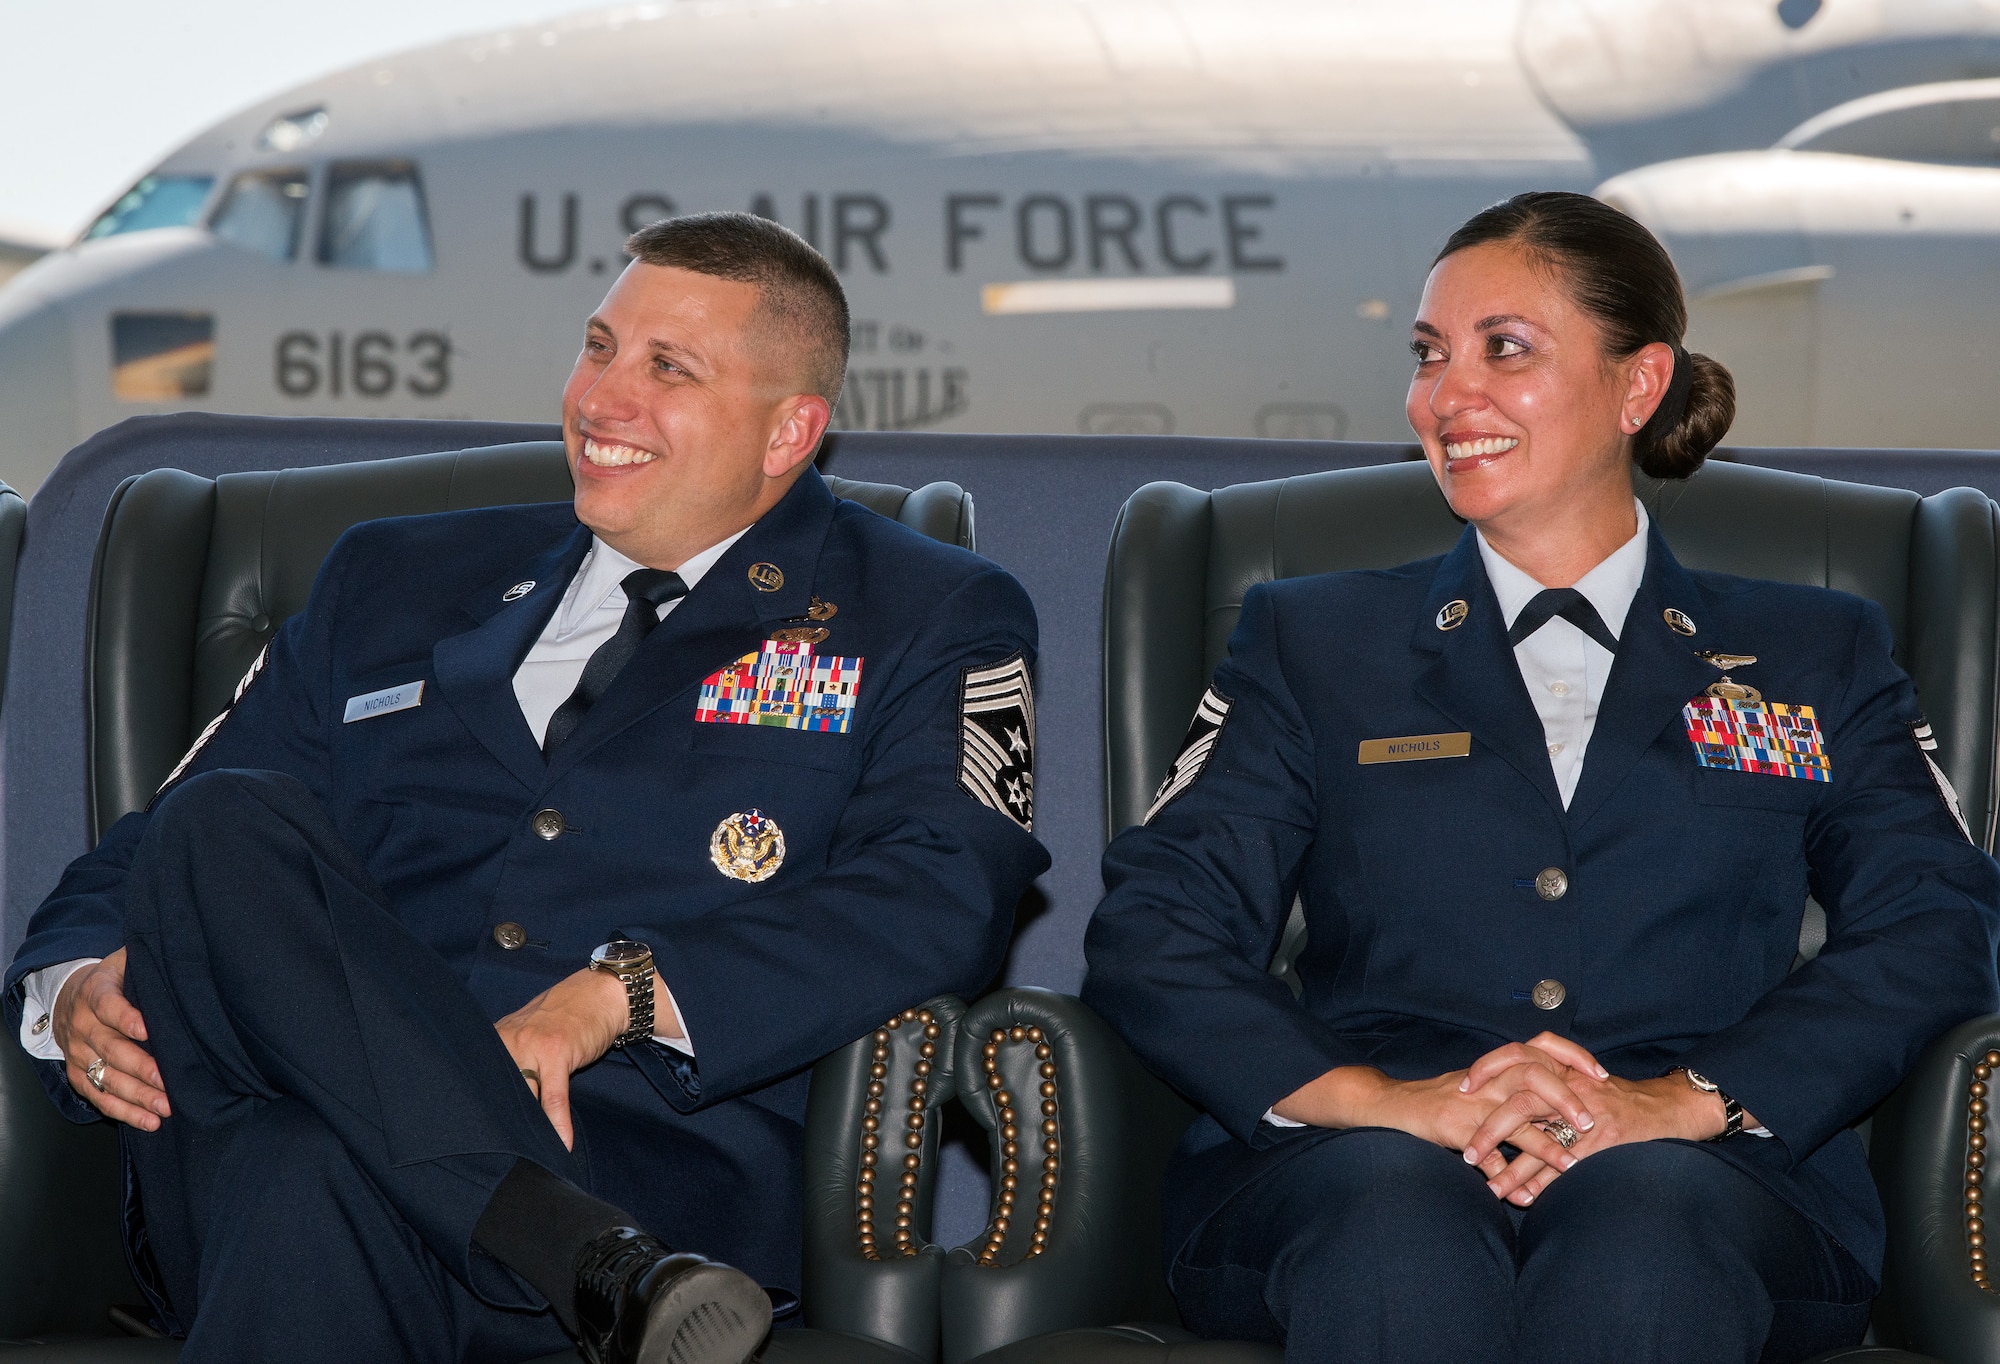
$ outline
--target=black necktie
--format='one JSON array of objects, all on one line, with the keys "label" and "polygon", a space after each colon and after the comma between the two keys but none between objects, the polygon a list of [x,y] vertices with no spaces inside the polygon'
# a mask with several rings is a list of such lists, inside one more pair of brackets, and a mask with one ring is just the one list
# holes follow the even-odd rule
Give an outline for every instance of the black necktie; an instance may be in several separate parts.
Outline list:
[{"label": "black necktie", "polygon": [[1618,643],[1588,599],[1574,588],[1543,590],[1529,601],[1508,631],[1507,639],[1510,646],[1516,646],[1531,636],[1551,619],[1558,616],[1570,622],[1613,655],[1617,653]]},{"label": "black necktie", "polygon": [[643,567],[628,574],[621,582],[629,601],[617,632],[589,657],[574,692],[551,716],[545,734],[542,751],[547,758],[573,733],[591,707],[601,698],[659,621],[659,607],[687,594],[688,588],[677,573]]}]

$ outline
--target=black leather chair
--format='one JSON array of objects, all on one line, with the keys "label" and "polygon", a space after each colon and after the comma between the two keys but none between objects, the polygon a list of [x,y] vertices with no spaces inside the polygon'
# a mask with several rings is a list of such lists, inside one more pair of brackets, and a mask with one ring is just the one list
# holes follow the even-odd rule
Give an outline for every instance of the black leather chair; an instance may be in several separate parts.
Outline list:
[{"label": "black leather chair", "polygon": [[[559,443],[537,442],[308,469],[224,475],[212,480],[168,468],[132,477],[118,487],[107,512],[93,569],[86,648],[86,734],[92,839],[148,799],[196,735],[227,702],[234,684],[280,623],[303,606],[317,567],[343,530],[365,519],[499,504],[567,500],[572,489]],[[940,1252],[926,1249],[941,1124],[933,1114],[952,1094],[953,1041],[963,1004],[945,997],[908,1012],[820,1063],[814,1072],[807,1123],[804,1329],[776,1331],[764,1358],[786,1364],[926,1364],[938,1356]],[[0,1038],[0,1343],[8,1360],[85,1363],[173,1359],[177,1344],[116,1336],[144,1331],[141,1297],[123,1261],[116,1135],[107,1124],[72,1126],[56,1115],[20,1047]],[[927,1112],[908,1240],[897,1240],[894,1192],[880,1197],[879,1230],[866,1239],[860,1209],[867,1106],[884,1095],[898,1113],[920,1092]],[[953,483],[909,489],[833,478],[831,490],[942,541],[973,547],[972,499]],[[10,588],[20,499],[0,490],[0,588]]]},{"label": "black leather chair", "polygon": [[[1423,464],[1356,469],[1202,492],[1175,484],[1149,484],[1125,503],[1112,538],[1105,589],[1104,664],[1108,832],[1138,822],[1182,739],[1189,716],[1227,646],[1245,592],[1253,583],[1338,569],[1388,567],[1449,549],[1461,531]],[[1900,660],[1915,679],[1974,834],[1991,850],[1995,825],[1996,619],[2000,619],[2000,511],[1983,493],[1959,488],[1931,496],[1714,462],[1684,484],[1641,480],[1637,487],[1679,557],[1691,567],[1830,586],[1876,599],[1888,612]],[[1159,1199],[1158,1171],[1191,1112],[1145,1072],[1103,1024],[1072,998],[1013,990],[984,999],[968,1013],[968,1034],[1002,1021],[1038,1026],[1057,1042],[1054,1058],[1062,1074],[1062,1172],[1045,1256],[973,1272],[949,1266],[945,1286],[945,1364],[987,1349],[979,1364],[1066,1364],[1072,1360],[1277,1361],[1272,1347],[1189,1340],[1161,1307],[1162,1252],[1151,1210]],[[1984,1243],[1979,1208],[1987,1076],[2000,1066],[2000,1016],[1970,1021],[1935,1044],[1916,1073],[1873,1117],[1872,1161],[1888,1212],[1891,1245],[1875,1330],[1881,1340],[1961,1364],[2000,1358],[2000,1300],[1971,1256]],[[1880,1349],[1839,1353],[1842,1362],[1917,1360],[1921,1355]],[[1284,975],[1304,927],[1296,917],[1272,968]],[[1053,1290],[1030,1282],[1057,1263],[1074,1274]],[[1802,921],[1802,951],[1814,951],[1812,906]],[[961,1053],[961,1093],[972,1076]]]}]

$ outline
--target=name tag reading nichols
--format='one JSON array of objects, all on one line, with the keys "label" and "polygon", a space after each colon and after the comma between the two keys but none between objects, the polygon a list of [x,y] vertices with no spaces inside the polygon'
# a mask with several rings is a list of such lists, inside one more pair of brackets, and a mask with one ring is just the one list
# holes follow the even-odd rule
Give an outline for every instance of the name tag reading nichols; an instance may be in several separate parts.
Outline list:
[{"label": "name tag reading nichols", "polygon": [[1469,756],[1471,737],[1469,731],[1367,740],[1359,744],[1358,762],[1363,765],[1371,764]]}]

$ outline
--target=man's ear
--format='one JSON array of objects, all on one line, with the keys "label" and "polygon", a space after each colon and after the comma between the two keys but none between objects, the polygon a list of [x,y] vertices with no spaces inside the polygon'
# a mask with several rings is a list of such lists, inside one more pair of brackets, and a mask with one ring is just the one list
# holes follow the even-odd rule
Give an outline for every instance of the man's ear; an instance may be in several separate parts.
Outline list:
[{"label": "man's ear", "polygon": [[798,395],[784,401],[778,408],[778,420],[764,458],[763,473],[767,478],[776,479],[787,477],[813,457],[831,420],[831,408],[824,398],[816,395]]}]

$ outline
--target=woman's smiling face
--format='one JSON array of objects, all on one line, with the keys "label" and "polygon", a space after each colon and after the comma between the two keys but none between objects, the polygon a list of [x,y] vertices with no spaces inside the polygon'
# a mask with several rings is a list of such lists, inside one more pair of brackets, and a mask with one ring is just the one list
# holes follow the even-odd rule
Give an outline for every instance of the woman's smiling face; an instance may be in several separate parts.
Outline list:
[{"label": "woman's smiling face", "polygon": [[1429,275],[1412,333],[1416,365],[1406,403],[1407,417],[1454,512],[1468,520],[1500,530],[1553,525],[1614,495],[1629,503],[1631,435],[1658,400],[1633,391],[1652,386],[1637,375],[1639,356],[1622,361],[1605,356],[1598,324],[1572,301],[1559,273],[1510,243],[1488,243],[1463,249],[1439,262]]}]

